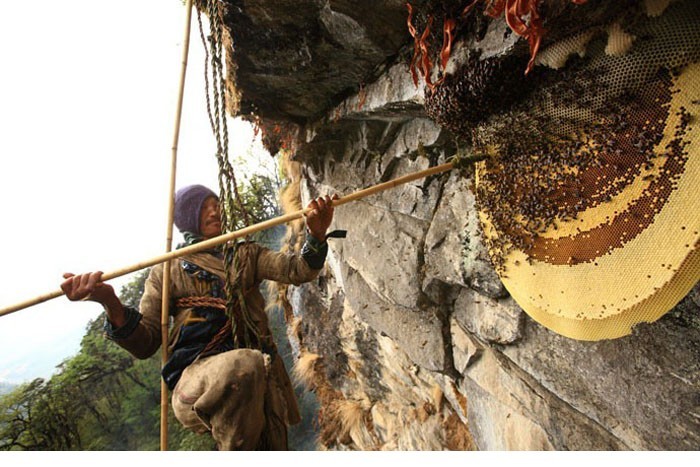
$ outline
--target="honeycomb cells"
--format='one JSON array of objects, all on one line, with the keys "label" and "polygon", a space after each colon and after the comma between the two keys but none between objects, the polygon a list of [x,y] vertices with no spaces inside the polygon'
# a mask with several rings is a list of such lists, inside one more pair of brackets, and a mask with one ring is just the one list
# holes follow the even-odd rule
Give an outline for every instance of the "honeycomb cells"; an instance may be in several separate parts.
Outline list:
[{"label": "honeycomb cells", "polygon": [[[551,46],[553,61],[533,69],[534,80],[520,87],[520,77],[486,83],[492,76],[487,72],[472,86],[469,73],[445,79],[443,86],[459,83],[460,89],[439,89],[426,99],[431,115],[471,145],[475,153],[491,155],[477,166],[475,176],[477,205],[491,259],[506,288],[522,308],[539,323],[565,336],[588,340],[618,337],[629,334],[636,323],[656,320],[687,294],[700,278],[700,219],[697,215],[697,187],[700,183],[700,2],[687,0],[650,5],[664,10],[662,15],[649,15],[641,7],[633,21],[617,20],[607,31],[592,38],[581,36]],[[585,57],[575,56],[585,49]]]}]

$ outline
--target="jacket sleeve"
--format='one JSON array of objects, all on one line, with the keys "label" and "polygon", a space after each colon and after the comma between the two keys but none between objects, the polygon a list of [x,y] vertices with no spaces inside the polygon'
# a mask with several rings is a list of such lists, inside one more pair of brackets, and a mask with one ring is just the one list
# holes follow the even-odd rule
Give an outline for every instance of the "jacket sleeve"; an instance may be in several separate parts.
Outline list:
[{"label": "jacket sleeve", "polygon": [[152,268],[146,281],[144,292],[140,304],[140,313],[132,308],[124,307],[127,314],[127,321],[125,325],[119,328],[115,328],[106,320],[105,327],[107,337],[139,359],[145,359],[154,354],[161,344],[161,300],[163,265],[161,264]]},{"label": "jacket sleeve", "polygon": [[283,283],[296,285],[313,280],[317,277],[324,264],[328,248],[327,242],[320,242],[311,235],[307,233],[305,242],[299,255],[275,252],[264,247],[259,247],[256,266],[256,280],[260,281],[265,279]]}]

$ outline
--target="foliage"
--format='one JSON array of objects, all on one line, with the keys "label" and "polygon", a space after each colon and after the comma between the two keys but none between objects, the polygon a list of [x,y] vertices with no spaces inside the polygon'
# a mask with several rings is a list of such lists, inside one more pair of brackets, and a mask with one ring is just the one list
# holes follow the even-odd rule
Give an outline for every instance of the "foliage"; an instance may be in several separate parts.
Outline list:
[{"label": "foliage", "polygon": [[132,281],[123,286],[120,292],[120,301],[126,306],[138,309],[140,299],[144,292],[145,282],[148,275],[149,269],[144,269],[134,275]]},{"label": "foliage", "polygon": [[[279,216],[281,212],[279,206],[277,195],[282,187],[283,180],[280,174],[280,169],[275,159],[267,155],[256,155],[250,149],[246,157],[240,156],[233,161],[236,166],[247,168],[243,181],[238,188],[241,204],[235,207],[236,220],[235,225],[236,230]],[[278,233],[268,229],[255,235],[253,240],[268,245],[272,244]]]},{"label": "foliage", "polygon": [[[255,224],[279,215],[280,213],[275,195],[276,191],[275,181],[269,177],[261,175],[254,175],[249,179],[247,184],[239,189],[242,206],[248,217],[249,225]],[[241,212],[241,208],[237,205],[237,211],[239,214],[236,218],[236,230],[245,227],[244,216]]]}]

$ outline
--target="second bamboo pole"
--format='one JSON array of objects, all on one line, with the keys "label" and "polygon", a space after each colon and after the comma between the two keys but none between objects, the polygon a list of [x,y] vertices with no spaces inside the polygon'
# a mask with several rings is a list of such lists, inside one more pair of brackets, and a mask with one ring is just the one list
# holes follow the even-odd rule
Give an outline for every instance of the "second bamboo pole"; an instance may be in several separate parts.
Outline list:
[{"label": "second bamboo pole", "polygon": [[[166,229],[166,253],[170,252],[172,248],[173,232],[174,202],[177,167],[177,156],[186,77],[189,49],[193,0],[187,0],[186,9],[186,22],[183,45],[180,79],[176,115],[172,145],[170,179],[168,194],[168,217]],[[163,279],[161,313],[161,366],[166,365],[168,358],[170,285],[170,260],[167,260],[164,268]],[[168,394],[168,388],[165,382],[161,377],[161,403],[160,426],[160,451],[167,451],[168,441],[168,411],[169,405]]]}]

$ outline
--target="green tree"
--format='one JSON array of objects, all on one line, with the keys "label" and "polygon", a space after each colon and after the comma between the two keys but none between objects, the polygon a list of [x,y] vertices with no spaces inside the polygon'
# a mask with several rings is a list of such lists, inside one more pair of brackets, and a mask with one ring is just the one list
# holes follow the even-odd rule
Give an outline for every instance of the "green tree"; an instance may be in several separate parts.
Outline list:
[{"label": "green tree", "polygon": [[[148,449],[158,446],[159,368],[158,358],[140,361],[103,337],[104,315],[89,323],[78,354],[62,363],[49,381],[38,379],[22,386],[0,398],[0,449],[59,450],[84,449],[97,450]],[[138,303],[148,271],[143,271],[121,290],[120,298],[127,304]]]}]

